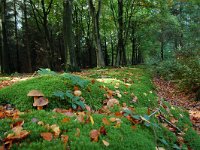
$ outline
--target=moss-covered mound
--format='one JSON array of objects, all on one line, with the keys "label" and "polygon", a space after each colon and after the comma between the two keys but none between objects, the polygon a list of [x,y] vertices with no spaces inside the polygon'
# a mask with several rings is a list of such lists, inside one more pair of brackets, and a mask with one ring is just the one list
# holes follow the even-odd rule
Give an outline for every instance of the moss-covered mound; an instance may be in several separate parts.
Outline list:
[{"label": "moss-covered mound", "polygon": [[[14,123],[16,125],[19,119],[24,121],[22,128],[30,134],[27,137],[13,142],[10,149],[28,149],[32,150],[39,149],[75,149],[79,150],[96,149],[123,149],[130,150],[134,149],[145,150],[145,149],[154,150],[158,147],[169,149],[185,149],[190,148],[195,150],[199,149],[199,144],[200,138],[194,130],[191,129],[192,125],[189,120],[188,113],[181,109],[172,107],[167,103],[161,100],[159,104],[151,81],[151,77],[144,69],[134,68],[122,68],[120,69],[113,69],[91,70],[80,73],[76,75],[66,74],[54,74],[38,76],[32,79],[20,82],[0,90],[0,105],[10,104],[24,113],[20,114],[18,119],[10,117],[4,117],[8,112],[3,112],[1,106],[0,113],[0,142],[0,146],[5,144],[5,139],[16,134],[16,130],[12,128]],[[27,97],[27,93],[32,89],[40,90],[49,100],[49,104],[42,110],[37,110],[33,106],[33,98]],[[81,92],[86,104],[92,108],[93,112],[82,111],[75,109],[72,113],[70,109],[75,105],[82,106],[82,104],[73,94],[74,88],[78,88]],[[119,101],[119,105],[112,107],[107,110],[102,111],[104,107],[106,98],[113,92],[120,93],[112,96]],[[42,137],[41,134],[46,132],[51,133],[60,132],[49,141]],[[91,135],[91,130],[98,130],[97,139],[92,142]],[[51,111],[55,108],[64,108],[68,113],[59,113]],[[67,142],[63,142],[62,136],[68,136]],[[173,129],[167,121],[175,125]],[[159,118],[160,113],[164,119]],[[157,109],[161,110],[153,114]],[[50,128],[54,124],[54,129]],[[112,91],[110,94],[108,91]]]}]

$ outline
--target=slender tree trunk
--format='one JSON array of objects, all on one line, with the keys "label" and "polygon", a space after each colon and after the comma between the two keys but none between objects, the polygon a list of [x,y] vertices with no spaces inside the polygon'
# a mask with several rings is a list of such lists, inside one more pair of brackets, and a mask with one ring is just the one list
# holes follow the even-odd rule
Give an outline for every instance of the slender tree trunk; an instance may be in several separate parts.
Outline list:
[{"label": "slender tree trunk", "polygon": [[6,0],[3,0],[2,3],[2,32],[3,36],[2,51],[2,72],[5,73],[9,73],[11,72],[9,64],[9,49],[7,36],[6,25],[6,10],[7,6],[6,4]]},{"label": "slender tree trunk", "polygon": [[95,40],[96,55],[97,57],[97,67],[104,67],[105,65],[105,63],[102,49],[100,35],[99,30],[100,32],[99,23],[100,12],[101,10],[102,0],[98,0],[98,4],[97,13],[95,8],[93,2],[93,1],[94,0],[88,0],[90,11],[92,17],[93,27],[93,33]]},{"label": "slender tree trunk", "polygon": [[26,52],[26,61],[27,59],[26,68],[26,72],[32,72],[31,58],[30,45],[29,41],[30,41],[29,33],[27,32],[29,32],[29,28],[27,14],[27,5],[26,1],[28,0],[24,0],[24,5],[23,3],[24,7],[24,48]]},{"label": "slender tree trunk", "polygon": [[119,26],[118,35],[118,47],[116,64],[117,66],[121,65],[125,65],[127,64],[126,55],[124,44],[124,35],[123,37],[124,30],[123,15],[123,0],[118,0],[118,28]]},{"label": "slender tree trunk", "polygon": [[17,68],[17,72],[20,72],[21,70],[20,65],[21,67],[20,60],[19,55],[20,57],[19,46],[18,33],[17,24],[18,26],[17,19],[17,15],[16,4],[16,0],[13,1],[14,5],[14,15],[15,29],[15,40],[16,44],[15,45],[16,53],[17,59],[16,57],[17,62],[16,60],[17,65],[16,63]]},{"label": "slender tree trunk", "polygon": [[112,36],[110,36],[111,44],[111,56],[112,54],[111,58],[112,60],[111,61],[111,65],[114,66],[114,46]]},{"label": "slender tree trunk", "polygon": [[66,68],[68,64],[74,67],[78,66],[77,65],[76,56],[74,46],[74,40],[72,28],[72,0],[64,0],[63,7],[64,5],[63,20],[63,24],[64,44],[66,52],[66,57],[67,59]]}]

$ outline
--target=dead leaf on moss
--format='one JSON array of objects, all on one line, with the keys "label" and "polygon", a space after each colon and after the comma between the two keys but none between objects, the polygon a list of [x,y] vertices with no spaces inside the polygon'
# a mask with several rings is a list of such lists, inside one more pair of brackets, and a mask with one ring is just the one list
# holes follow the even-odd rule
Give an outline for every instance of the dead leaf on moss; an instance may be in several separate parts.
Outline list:
[{"label": "dead leaf on moss", "polygon": [[116,120],[117,119],[113,117],[109,119],[111,122],[115,122]]},{"label": "dead leaf on moss", "polygon": [[51,141],[53,138],[53,134],[49,132],[45,132],[40,134],[43,139],[47,141]]},{"label": "dead leaf on moss", "polygon": [[104,125],[110,125],[110,122],[106,119],[108,118],[102,118],[102,121]]},{"label": "dead leaf on moss", "polygon": [[67,135],[61,135],[61,138],[62,142],[66,144],[67,142],[68,144],[69,136]]},{"label": "dead leaf on moss", "polygon": [[100,131],[100,134],[105,135],[107,134],[106,130],[104,126],[102,126],[99,131]]},{"label": "dead leaf on moss", "polygon": [[16,122],[11,125],[11,128],[13,128],[18,126],[22,126],[24,124],[24,120],[20,120]]},{"label": "dead leaf on moss", "polygon": [[50,128],[54,133],[54,137],[58,137],[61,131],[60,130],[59,126],[55,124],[54,124],[50,126]]},{"label": "dead leaf on moss", "polygon": [[61,121],[64,123],[70,122],[70,118],[65,118]]},{"label": "dead leaf on moss", "polygon": [[89,114],[90,120],[92,125],[94,125],[94,121],[92,116],[90,115]]},{"label": "dead leaf on moss", "polygon": [[103,140],[102,141],[105,146],[109,146],[109,143],[107,141]]},{"label": "dead leaf on moss", "polygon": [[5,141],[11,141],[18,140],[22,139],[26,137],[31,133],[25,130],[21,130],[21,132],[16,135],[15,133],[8,134],[7,136],[3,141],[7,142]]},{"label": "dead leaf on moss", "polygon": [[119,101],[117,99],[113,98],[111,99],[109,99],[108,103],[107,101],[107,105],[109,108],[114,106],[115,105],[119,105]]},{"label": "dead leaf on moss", "polygon": [[95,129],[94,129],[90,131],[90,135],[91,141],[96,142],[98,142],[99,135],[99,131]]}]

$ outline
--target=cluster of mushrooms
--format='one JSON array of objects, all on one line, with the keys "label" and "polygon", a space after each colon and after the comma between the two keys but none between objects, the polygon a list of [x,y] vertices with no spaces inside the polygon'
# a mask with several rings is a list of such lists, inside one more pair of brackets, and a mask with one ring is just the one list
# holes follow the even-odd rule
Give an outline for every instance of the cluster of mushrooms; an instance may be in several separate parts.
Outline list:
[{"label": "cluster of mushrooms", "polygon": [[48,99],[44,97],[44,95],[41,91],[37,90],[31,90],[27,95],[27,96],[35,98],[34,99],[33,107],[34,106],[35,108],[36,106],[38,110],[42,110],[44,106],[48,104]]}]

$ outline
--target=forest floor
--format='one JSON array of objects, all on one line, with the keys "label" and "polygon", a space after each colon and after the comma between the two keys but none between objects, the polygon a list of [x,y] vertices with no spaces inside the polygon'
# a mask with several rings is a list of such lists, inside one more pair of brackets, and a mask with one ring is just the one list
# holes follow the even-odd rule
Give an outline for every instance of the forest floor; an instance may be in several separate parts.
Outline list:
[{"label": "forest floor", "polygon": [[[170,81],[167,81],[163,79],[159,78],[155,78],[154,77],[153,82],[156,87],[157,95],[161,98],[170,103],[171,105],[181,107],[185,109],[189,112],[190,118],[190,119],[193,124],[194,129],[200,134],[200,101],[195,101],[193,100],[195,96],[194,94],[183,92],[185,91],[180,91],[180,90],[177,86],[177,85]],[[5,88],[3,87],[9,86],[17,82],[26,80],[31,78],[35,76],[35,72],[34,74],[23,74],[18,76],[8,77],[1,77],[0,84],[0,89]],[[83,72],[85,73],[78,73],[78,75],[88,76],[87,75],[87,73]]]},{"label": "forest floor", "polygon": [[168,81],[158,78],[154,78],[153,81],[156,86],[157,91],[157,95],[161,98],[162,98],[174,106],[182,107],[187,110],[188,110],[190,116],[190,120],[192,121],[194,129],[200,134],[200,101],[194,101],[194,97],[195,97],[194,93],[187,93],[183,91],[179,91],[181,90],[177,87],[177,85],[170,81]]}]

